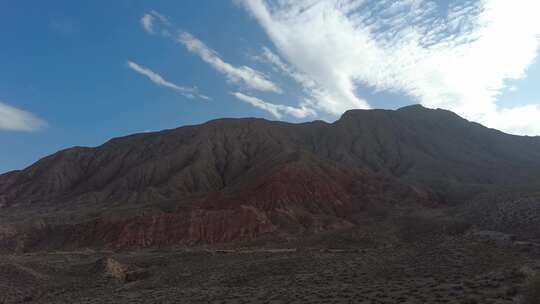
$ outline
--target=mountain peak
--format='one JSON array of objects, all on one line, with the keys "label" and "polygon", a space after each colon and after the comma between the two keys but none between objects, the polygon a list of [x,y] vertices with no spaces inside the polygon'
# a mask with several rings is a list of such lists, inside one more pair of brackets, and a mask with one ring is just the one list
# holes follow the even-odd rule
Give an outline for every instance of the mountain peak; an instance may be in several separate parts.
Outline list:
[{"label": "mountain peak", "polygon": [[360,117],[364,117],[377,115],[377,113],[394,112],[393,110],[377,109],[352,109],[344,112],[338,121],[352,119]]},{"label": "mountain peak", "polygon": [[411,104],[413,105],[408,105],[397,109],[397,111],[401,111],[416,110],[429,110],[429,109],[420,104]]},{"label": "mountain peak", "polygon": [[345,111],[338,121],[352,121],[360,119],[365,120],[376,120],[385,119],[393,116],[397,114],[405,114],[406,116],[410,116],[407,114],[417,115],[419,114],[423,117],[430,117],[437,110],[430,109],[425,107],[420,104],[416,104],[410,105],[394,110],[384,109],[353,109]]}]

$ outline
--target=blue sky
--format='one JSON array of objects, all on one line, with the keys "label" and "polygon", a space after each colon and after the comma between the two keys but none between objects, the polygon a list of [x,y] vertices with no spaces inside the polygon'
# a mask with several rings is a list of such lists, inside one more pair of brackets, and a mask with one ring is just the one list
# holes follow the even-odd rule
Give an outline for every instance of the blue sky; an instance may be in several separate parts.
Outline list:
[{"label": "blue sky", "polygon": [[540,65],[536,63],[538,53],[540,22],[535,14],[540,8],[536,1],[465,0],[447,1],[413,0],[389,1],[325,0],[269,1],[259,0],[212,1],[189,0],[176,1],[13,1],[0,4],[0,172],[23,168],[40,158],[63,148],[74,146],[96,146],[113,137],[198,123],[221,117],[258,117],[296,122],[318,119],[333,121],[345,110],[353,108],[394,108],[419,102],[428,107],[450,109],[467,118],[513,134],[540,135]]}]

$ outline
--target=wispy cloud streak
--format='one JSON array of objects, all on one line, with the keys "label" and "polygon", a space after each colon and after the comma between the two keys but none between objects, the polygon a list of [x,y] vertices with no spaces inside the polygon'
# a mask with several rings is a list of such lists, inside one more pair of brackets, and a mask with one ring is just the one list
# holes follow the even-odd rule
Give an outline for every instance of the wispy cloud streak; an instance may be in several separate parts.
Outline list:
[{"label": "wispy cloud streak", "polygon": [[263,73],[254,69],[244,65],[240,66],[235,66],[223,60],[219,53],[209,47],[203,42],[188,32],[175,29],[171,22],[169,22],[168,18],[154,11],[150,13],[158,19],[162,28],[161,33],[167,38],[171,37],[171,33],[179,33],[174,37],[175,41],[185,46],[188,51],[199,56],[205,62],[217,71],[225,76],[229,82],[255,90],[267,92],[282,93],[282,90]]},{"label": "wispy cloud streak", "polygon": [[162,76],[146,67],[140,65],[132,61],[127,61],[127,66],[134,71],[146,77],[151,81],[157,85],[165,87],[173,90],[189,98],[194,98],[195,96],[204,99],[208,100],[208,97],[199,93],[197,88],[193,87],[188,87],[180,86],[164,79]]},{"label": "wispy cloud streak", "polygon": [[261,91],[280,93],[283,91],[272,82],[262,73],[247,66],[236,67],[222,60],[218,53],[206,46],[203,42],[186,32],[183,32],[178,35],[177,41],[183,44],[189,51],[198,55],[207,63],[219,72],[225,75],[230,82],[247,86],[249,88]]},{"label": "wispy cloud streak", "polygon": [[149,33],[154,33],[153,25],[154,23],[154,17],[150,14],[145,14],[141,17],[140,21],[141,25],[146,32]]},{"label": "wispy cloud streak", "polygon": [[296,118],[305,118],[309,116],[315,116],[316,114],[314,110],[305,105],[300,105],[299,107],[295,107],[267,102],[258,98],[251,96],[238,92],[230,93],[240,100],[249,104],[255,107],[268,112],[278,119],[282,119],[283,115],[288,115],[292,116]]}]

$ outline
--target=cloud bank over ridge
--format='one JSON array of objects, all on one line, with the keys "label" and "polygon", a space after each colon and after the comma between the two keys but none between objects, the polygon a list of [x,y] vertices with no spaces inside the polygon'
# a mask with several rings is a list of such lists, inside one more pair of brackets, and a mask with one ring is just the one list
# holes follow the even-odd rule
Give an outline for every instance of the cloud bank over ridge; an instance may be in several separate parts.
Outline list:
[{"label": "cloud bank over ridge", "polygon": [[376,1],[360,0],[284,0],[276,1],[254,0],[237,0],[253,16],[266,32],[279,54],[272,57],[267,50],[262,53],[269,62],[281,67],[302,85],[308,93],[306,98],[316,110],[336,115],[350,108],[370,108],[369,102],[363,99],[359,84],[377,91],[385,90],[405,94],[428,107],[439,107],[452,110],[469,119],[515,134],[540,134],[540,107],[532,101],[530,105],[501,109],[496,100],[509,81],[525,78],[527,68],[535,62],[540,42],[540,19],[536,16],[540,8],[540,2],[524,0],[508,1],[502,0],[454,1],[446,8],[434,1],[426,0]]}]

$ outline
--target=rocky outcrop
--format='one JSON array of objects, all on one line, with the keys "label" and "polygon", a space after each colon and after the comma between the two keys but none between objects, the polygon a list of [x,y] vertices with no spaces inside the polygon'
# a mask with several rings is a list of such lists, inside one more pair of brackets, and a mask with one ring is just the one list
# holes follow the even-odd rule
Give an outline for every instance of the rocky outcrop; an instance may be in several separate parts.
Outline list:
[{"label": "rocky outcrop", "polygon": [[121,282],[126,283],[141,280],[146,278],[150,276],[149,271],[134,265],[122,262],[116,259],[110,257],[101,262],[105,264],[106,273]]}]

